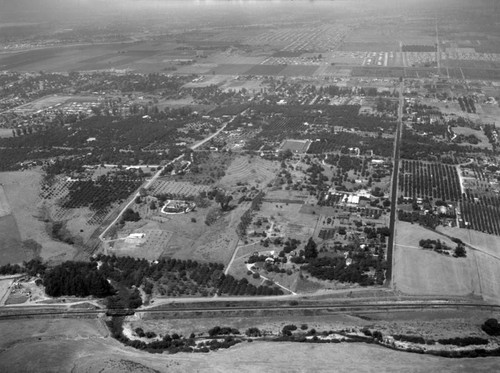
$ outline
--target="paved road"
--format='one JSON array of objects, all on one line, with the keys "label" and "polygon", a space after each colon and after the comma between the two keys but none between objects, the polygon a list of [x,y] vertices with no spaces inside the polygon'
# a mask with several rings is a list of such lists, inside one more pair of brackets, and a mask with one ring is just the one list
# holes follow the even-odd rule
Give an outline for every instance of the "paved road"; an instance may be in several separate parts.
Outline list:
[{"label": "paved road", "polygon": [[395,221],[396,217],[397,203],[399,180],[399,162],[401,141],[403,126],[402,116],[403,118],[404,95],[403,97],[404,89],[404,79],[400,83],[399,93],[398,120],[395,141],[393,159],[393,169],[391,186],[391,207],[389,228],[391,233],[389,239],[387,251],[387,259],[388,267],[386,273],[386,285],[393,285],[393,273],[392,269],[394,264],[393,259],[394,241],[396,233]]}]

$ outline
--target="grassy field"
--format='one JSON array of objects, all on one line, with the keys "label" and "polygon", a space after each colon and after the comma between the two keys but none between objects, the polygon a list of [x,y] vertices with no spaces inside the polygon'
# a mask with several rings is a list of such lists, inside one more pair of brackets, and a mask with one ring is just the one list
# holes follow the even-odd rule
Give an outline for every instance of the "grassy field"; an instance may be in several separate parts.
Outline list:
[{"label": "grassy field", "polygon": [[305,140],[286,140],[283,144],[280,150],[284,151],[285,150],[289,150],[293,152],[297,152],[302,153],[306,152],[309,146],[310,142],[311,141]]},{"label": "grassy field", "polygon": [[438,226],[436,230],[450,236],[455,237],[460,239],[464,242],[469,244],[481,251],[487,254],[495,256],[500,257],[500,237],[498,236],[492,235],[474,230],[462,229],[454,227],[446,227]]},{"label": "grassy field", "polygon": [[[274,343],[266,342],[243,343],[226,350],[204,354],[188,354],[180,353],[175,355],[151,354],[122,345],[110,337],[100,320],[42,319],[38,320],[1,321],[2,337],[0,344],[0,369],[5,372],[111,372],[213,372],[303,372],[308,371],[331,372],[333,367],[336,372],[370,372],[379,371],[410,372],[492,372],[498,369],[498,358],[464,359],[449,359],[395,351],[374,345],[351,343],[329,344]],[[395,314],[385,314],[386,321],[373,319],[374,315],[369,314],[366,320],[353,316],[263,318],[260,322],[252,325],[273,331],[290,322],[299,326],[303,323],[316,330],[342,328],[347,326],[374,325],[386,326],[402,333],[408,329],[408,323],[394,323]],[[483,320],[491,315],[486,314],[470,315],[466,318],[459,314],[441,315],[434,313],[430,316],[439,322],[427,322],[413,312],[410,316],[410,330],[446,326],[450,328],[467,327],[467,332],[477,328],[477,320]],[[166,330],[187,331],[197,327],[205,331],[212,324],[235,326],[243,330],[250,324],[249,319],[221,319],[171,320],[163,324]],[[465,322],[456,322],[461,316]],[[151,326],[160,326],[152,322]]]},{"label": "grassy field", "polygon": [[150,222],[145,226],[134,231],[136,232],[122,230],[121,232],[125,236],[131,233],[144,233],[145,237],[144,240],[135,240],[127,239],[116,241],[113,245],[112,249],[108,249],[108,253],[109,255],[113,254],[119,256],[129,256],[139,258],[144,258],[151,261],[159,259],[163,254],[173,233],[171,232],[155,229],[158,223],[154,222]]},{"label": "grassy field", "polygon": [[25,241],[31,239],[42,245],[41,255],[42,259],[59,261],[72,259],[76,253],[76,249],[69,245],[52,240],[48,234],[46,229],[46,225],[43,219],[43,207],[41,199],[39,195],[39,185],[41,178],[40,172],[36,171],[23,171],[21,172],[8,172],[0,173],[0,183],[2,183],[14,217],[17,223],[20,235],[20,240]]},{"label": "grassy field", "polygon": [[219,183],[225,187],[232,187],[238,182],[252,186],[264,186],[273,179],[275,178],[278,167],[277,164],[263,159],[259,157],[253,157],[241,156],[233,160],[226,171],[224,176]]},{"label": "grassy field", "polygon": [[244,73],[247,75],[254,75],[269,76],[280,75],[281,73],[286,67],[285,65],[255,65]]},{"label": "grassy field", "polygon": [[457,246],[442,236],[417,225],[404,222],[398,222],[395,242],[393,278],[393,284],[396,289],[406,294],[419,295],[456,295],[460,296],[477,295],[481,294],[481,286],[474,252],[468,251],[467,258],[455,258],[420,248],[418,243],[420,239],[439,239],[451,247]]},{"label": "grassy field", "polygon": [[10,214],[11,214],[11,209],[4,191],[4,189],[2,185],[0,185],[0,217],[6,216]]},{"label": "grassy field", "polygon": [[0,279],[0,306],[3,306],[8,297],[8,296],[10,292],[9,290],[14,280],[12,279]]},{"label": "grassy field", "polygon": [[20,263],[23,261],[28,259],[22,247],[21,238],[16,221],[13,215],[9,215],[0,217],[0,265],[4,265],[10,263]]}]

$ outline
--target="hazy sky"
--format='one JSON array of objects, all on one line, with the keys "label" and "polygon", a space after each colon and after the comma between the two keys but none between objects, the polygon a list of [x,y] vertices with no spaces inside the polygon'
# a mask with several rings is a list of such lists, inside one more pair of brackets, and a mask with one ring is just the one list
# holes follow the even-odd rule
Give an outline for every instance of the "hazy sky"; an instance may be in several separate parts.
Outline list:
[{"label": "hazy sky", "polygon": [[236,10],[240,9],[250,11],[264,8],[275,9],[279,7],[294,8],[323,8],[328,11],[345,11],[366,13],[370,9],[381,12],[385,12],[389,15],[395,12],[412,9],[423,9],[436,7],[445,8],[450,6],[454,8],[458,7],[462,8],[481,9],[480,2],[490,4],[483,8],[487,11],[492,11],[494,4],[499,4],[500,0],[368,0],[228,0],[73,0],[0,0],[0,23],[25,22],[39,22],[70,21],[96,16],[110,16],[117,15],[138,16],[145,13],[160,16],[180,9],[196,11],[230,8]]}]

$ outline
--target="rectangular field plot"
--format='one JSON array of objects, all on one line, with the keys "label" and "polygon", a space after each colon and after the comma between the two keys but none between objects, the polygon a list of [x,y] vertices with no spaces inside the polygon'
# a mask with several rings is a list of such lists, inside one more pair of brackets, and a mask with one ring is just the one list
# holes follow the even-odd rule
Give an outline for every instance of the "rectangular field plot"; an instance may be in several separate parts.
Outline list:
[{"label": "rectangular field plot", "polygon": [[404,69],[396,67],[389,68],[379,67],[353,67],[351,72],[352,76],[359,77],[373,77],[378,78],[385,77],[398,78],[404,76]]},{"label": "rectangular field plot", "polygon": [[[422,78],[426,78],[430,77],[430,76],[438,73],[438,72],[437,68],[406,68],[404,69],[405,77],[408,78],[414,78],[418,79]],[[442,73],[446,75],[446,70],[442,68]]]},{"label": "rectangular field plot", "polygon": [[208,74],[225,75],[238,75],[247,74],[249,70],[250,70],[257,65],[249,64],[221,64],[211,69],[207,72]]},{"label": "rectangular field plot", "polygon": [[203,191],[207,191],[211,189],[209,186],[199,185],[194,185],[190,183],[184,182],[171,181],[163,180],[156,180],[153,184],[149,189],[153,195],[162,194],[169,194],[184,197],[194,197],[198,195]]},{"label": "rectangular field plot", "polygon": [[449,295],[464,296],[473,293],[478,294],[480,290],[478,274],[475,269],[473,254],[468,254],[468,258],[456,258],[439,254],[431,251],[427,251],[420,248],[414,248],[395,246],[394,259],[395,264],[393,280],[397,290],[410,295]]},{"label": "rectangular field plot", "polygon": [[286,140],[283,145],[281,149],[282,151],[289,150],[293,152],[304,153],[307,151],[311,142],[310,140]]},{"label": "rectangular field plot", "polygon": [[399,44],[396,42],[357,42],[347,42],[342,45],[339,50],[344,51],[366,51],[371,52],[388,51],[388,52],[392,51],[394,52],[399,51]]},{"label": "rectangular field plot", "polygon": [[464,72],[463,73],[467,79],[476,80],[500,80],[500,69],[480,69],[468,68],[467,68],[460,69]]},{"label": "rectangular field plot", "polygon": [[259,75],[263,76],[274,75],[279,75],[286,67],[286,65],[254,65],[252,68],[245,72],[246,75]]},{"label": "rectangular field plot", "polygon": [[318,69],[318,66],[307,66],[309,65],[296,66],[288,65],[281,71],[280,71],[279,75],[286,76],[313,76],[315,71]]},{"label": "rectangular field plot", "polygon": [[433,232],[418,225],[404,222],[397,222],[394,253],[393,283],[398,290],[406,294],[419,295],[452,295],[463,296],[481,292],[474,251],[467,250],[467,258],[456,258],[420,248],[419,241],[425,239],[439,240],[448,246],[455,247],[454,243],[450,240],[437,233]]}]

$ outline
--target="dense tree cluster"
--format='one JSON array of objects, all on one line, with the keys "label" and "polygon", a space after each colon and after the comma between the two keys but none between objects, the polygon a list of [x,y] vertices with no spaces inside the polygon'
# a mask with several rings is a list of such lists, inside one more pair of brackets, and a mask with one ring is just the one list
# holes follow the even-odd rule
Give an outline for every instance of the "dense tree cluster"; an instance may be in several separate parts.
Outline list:
[{"label": "dense tree cluster", "polygon": [[0,267],[0,275],[11,275],[25,273],[31,276],[44,275],[47,267],[40,259],[33,259],[25,263],[24,261],[22,265],[16,264],[7,264]]},{"label": "dense tree cluster", "polygon": [[247,228],[251,224],[252,220],[252,211],[258,211],[261,207],[264,196],[264,192],[259,192],[252,200],[250,208],[243,213],[241,217],[241,220],[237,227],[236,231],[240,238],[245,236]]},{"label": "dense tree cluster", "polygon": [[500,334],[500,326],[497,319],[493,318],[489,318],[491,319],[486,320],[482,326],[481,327],[483,331],[489,335],[494,336],[499,336]]},{"label": "dense tree cluster", "polygon": [[416,222],[423,226],[431,229],[435,229],[441,222],[439,217],[435,215],[431,214],[422,214],[417,211],[412,211],[410,212],[402,210],[398,210],[398,220],[412,223]]},{"label": "dense tree cluster", "polygon": [[441,161],[450,154],[456,155],[466,155],[470,153],[474,154],[481,153],[490,153],[490,151],[485,148],[475,147],[468,145],[462,145],[440,141],[431,136],[427,136],[416,133],[412,130],[405,130],[402,135],[401,152],[401,157],[410,160],[414,160]]},{"label": "dense tree cluster", "polygon": [[134,222],[139,221],[141,218],[139,213],[130,208],[127,208],[123,213],[121,219],[121,220],[123,223],[127,221]]},{"label": "dense tree cluster", "polygon": [[[229,348],[242,341],[237,339],[232,336],[227,336],[221,341],[218,339],[214,339],[197,343],[193,334],[186,338],[175,333],[171,335],[166,334],[159,340],[149,342],[145,342],[141,340],[131,340],[123,334],[123,317],[113,317],[107,323],[109,329],[110,329],[112,337],[131,347],[153,353],[161,353],[165,351],[171,354],[182,352],[190,353],[194,352],[207,353],[211,351],[215,351],[222,348],[224,349]],[[145,336],[151,332],[147,332],[143,334]]]},{"label": "dense tree cluster", "polygon": [[171,290],[174,286],[183,287],[192,283],[200,294],[206,295],[210,292],[216,292],[220,294],[239,295],[273,295],[282,294],[281,290],[265,286],[254,287],[245,279],[238,280],[230,275],[223,275],[223,265],[218,263],[201,263],[191,260],[162,259],[155,263],[151,263],[146,260],[135,259],[127,257],[99,256],[98,260],[103,261],[100,271],[108,278],[128,288],[134,286],[138,287],[150,283],[167,283]]},{"label": "dense tree cluster", "polygon": [[[384,271],[386,267],[385,261],[375,257],[370,252],[355,252],[352,256],[352,260],[349,265],[344,257],[320,257],[309,260],[307,264],[302,267],[303,270],[308,272],[313,276],[323,280],[336,280],[342,282],[358,283],[362,286],[367,286],[377,284],[383,284],[384,278]],[[375,269],[375,277],[368,274],[371,269]]]},{"label": "dense tree cluster", "polygon": [[52,158],[63,154],[81,157],[88,164],[98,164],[105,163],[129,165],[134,164],[158,164],[166,159],[172,159],[179,155],[183,148],[175,145],[188,136],[194,140],[203,138],[204,132],[190,129],[187,134],[177,131],[198,118],[176,119],[146,119],[139,116],[120,119],[110,116],[93,116],[67,127],[57,126],[47,127],[39,132],[19,137],[4,138],[0,139],[0,143],[2,158],[2,169],[15,169],[20,167],[18,163],[45,158]]},{"label": "dense tree cluster", "polygon": [[98,270],[96,262],[65,262],[48,270],[43,278],[46,293],[51,296],[57,297],[65,295],[73,295],[81,297],[91,296],[101,297],[105,297],[114,293],[113,287],[109,283],[103,273]]},{"label": "dense tree cluster", "polygon": [[102,175],[95,180],[80,180],[74,181],[68,184],[68,195],[66,196],[62,206],[66,208],[71,208],[88,207],[94,211],[102,211],[109,207],[116,202],[121,202],[127,198],[131,194],[136,191],[143,181],[141,178],[127,176],[122,176],[118,174]]}]

